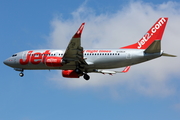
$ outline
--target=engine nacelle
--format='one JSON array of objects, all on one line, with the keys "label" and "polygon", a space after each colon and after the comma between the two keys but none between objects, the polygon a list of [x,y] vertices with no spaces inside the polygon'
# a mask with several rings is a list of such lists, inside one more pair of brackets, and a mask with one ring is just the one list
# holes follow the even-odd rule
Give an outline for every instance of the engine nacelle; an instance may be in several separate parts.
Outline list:
[{"label": "engine nacelle", "polygon": [[52,56],[48,56],[50,57],[46,57],[45,61],[45,65],[49,67],[59,67],[63,66],[62,62],[62,58],[60,57]]},{"label": "engine nacelle", "polygon": [[68,78],[79,78],[80,76],[73,70],[62,70],[62,76]]}]

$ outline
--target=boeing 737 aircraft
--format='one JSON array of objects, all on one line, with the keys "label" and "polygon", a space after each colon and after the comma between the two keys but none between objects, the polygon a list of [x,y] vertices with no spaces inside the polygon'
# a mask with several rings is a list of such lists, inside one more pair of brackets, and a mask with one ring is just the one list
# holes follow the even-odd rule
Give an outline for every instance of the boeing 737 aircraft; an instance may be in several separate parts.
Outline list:
[{"label": "boeing 737 aircraft", "polygon": [[[161,41],[165,27],[168,21],[168,18],[162,16],[150,29],[137,43],[116,49],[84,49],[81,45],[81,36],[85,23],[83,23],[75,34],[70,41],[66,49],[67,50],[53,49],[29,50],[20,52],[12,55],[12,56],[4,61],[4,64],[13,68],[17,71],[20,71],[20,76],[23,77],[24,75],[23,70],[43,70],[47,69],[48,70],[53,69],[62,70],[62,76],[68,78],[78,78],[83,76],[86,81],[90,79],[89,73],[99,73],[108,74],[123,73],[128,72],[131,66],[140,63],[163,56],[175,57],[176,56],[164,53],[161,49]],[[124,71],[113,71],[108,69],[120,68],[125,67]]]}]

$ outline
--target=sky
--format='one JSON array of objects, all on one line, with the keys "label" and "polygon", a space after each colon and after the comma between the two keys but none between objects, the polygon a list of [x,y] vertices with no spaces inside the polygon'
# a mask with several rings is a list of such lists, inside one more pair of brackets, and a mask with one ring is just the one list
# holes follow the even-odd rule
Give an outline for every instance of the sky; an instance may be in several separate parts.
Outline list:
[{"label": "sky", "polygon": [[[33,0],[29,1],[18,0],[14,1],[10,0],[0,0],[0,40],[1,60],[0,68],[1,72],[0,87],[0,120],[58,120],[60,119],[97,120],[101,119],[106,120],[117,120],[121,119],[126,120],[162,120],[179,120],[180,118],[180,61],[179,35],[180,22],[180,2],[175,0],[174,1],[166,0],[144,0],[140,1],[132,0],[113,0],[104,2],[103,0],[78,0],[74,1],[66,0],[37,1]],[[21,78],[18,72],[9,67],[4,65],[3,61],[15,53],[26,50],[39,49],[65,49],[69,41],[82,23],[86,23],[82,36],[81,42],[84,49],[93,48],[118,48],[132,44],[138,41],[160,17],[167,17],[169,18],[163,38],[162,43],[162,49],[167,53],[173,54],[179,56],[175,58],[163,57],[157,59],[133,66],[127,74],[117,74],[112,76],[99,74],[89,74],[92,78],[87,82],[83,78],[73,79],[63,78],[61,74],[61,70],[28,70],[24,72],[25,76]],[[122,70],[122,67],[117,70]]]}]

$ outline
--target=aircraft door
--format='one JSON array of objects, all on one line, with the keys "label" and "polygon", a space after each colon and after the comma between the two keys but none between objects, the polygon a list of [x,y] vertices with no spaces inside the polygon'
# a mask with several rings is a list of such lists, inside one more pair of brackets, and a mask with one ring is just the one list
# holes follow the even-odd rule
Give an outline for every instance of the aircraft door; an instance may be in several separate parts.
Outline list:
[{"label": "aircraft door", "polygon": [[26,52],[23,52],[22,57],[23,60],[27,59],[26,58],[26,54],[27,56]]},{"label": "aircraft door", "polygon": [[131,59],[131,54],[130,53],[126,53],[126,59]]}]

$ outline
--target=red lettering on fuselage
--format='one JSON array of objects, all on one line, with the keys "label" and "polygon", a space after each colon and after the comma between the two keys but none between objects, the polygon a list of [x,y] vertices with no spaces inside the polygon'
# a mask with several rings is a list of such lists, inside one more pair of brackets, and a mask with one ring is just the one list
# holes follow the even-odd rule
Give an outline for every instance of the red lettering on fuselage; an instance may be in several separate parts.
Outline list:
[{"label": "red lettering on fuselage", "polygon": [[44,63],[45,59],[46,58],[48,54],[50,54],[50,52],[49,52],[50,50],[47,50],[43,53],[39,53],[41,52],[34,53],[32,54],[33,51],[29,51],[26,56],[26,57],[25,61],[24,59],[20,59],[19,62],[21,65],[25,65],[29,63],[31,63],[35,65],[39,64],[42,60],[42,63]]},{"label": "red lettering on fuselage", "polygon": [[35,65],[40,63],[42,59],[42,57],[41,53],[37,52],[38,53],[34,53],[31,57],[30,61],[32,64],[36,64]]},{"label": "red lettering on fuselage", "polygon": [[[112,51],[110,50],[86,50],[87,53],[99,53],[97,52],[102,53],[110,53]],[[84,50],[84,52],[85,52],[85,51]]]},{"label": "red lettering on fuselage", "polygon": [[45,63],[45,58],[46,58],[48,54],[52,54],[50,52],[50,50],[46,50],[43,54],[44,54],[42,61],[42,63]]},{"label": "red lettering on fuselage", "polygon": [[29,63],[30,55],[33,51],[30,51],[27,53],[26,60],[20,59],[19,61],[21,65],[25,65]]},{"label": "red lettering on fuselage", "polygon": [[106,53],[110,53],[112,51],[110,50],[99,50],[100,54],[101,52]]},{"label": "red lettering on fuselage", "polygon": [[99,51],[97,50],[86,50],[87,53],[97,53]]}]

